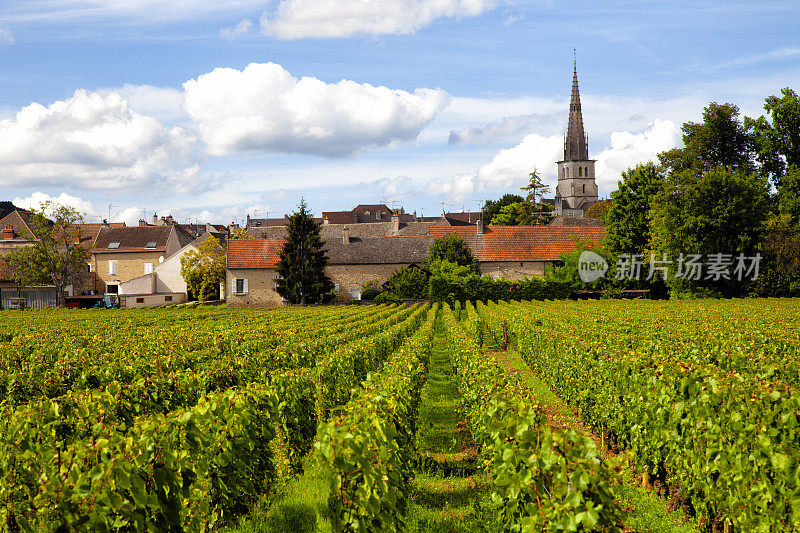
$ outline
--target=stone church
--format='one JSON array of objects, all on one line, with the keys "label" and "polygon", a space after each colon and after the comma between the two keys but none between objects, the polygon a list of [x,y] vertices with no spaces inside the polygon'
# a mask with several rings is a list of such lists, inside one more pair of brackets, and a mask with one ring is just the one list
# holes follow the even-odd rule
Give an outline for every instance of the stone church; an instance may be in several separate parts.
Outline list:
[{"label": "stone church", "polygon": [[567,131],[564,143],[564,153],[563,160],[557,162],[558,172],[558,182],[555,193],[555,199],[544,200],[554,205],[556,215],[567,217],[583,217],[585,212],[590,206],[598,201],[598,190],[595,179],[595,160],[589,159],[588,150],[588,141],[584,130],[578,84],[576,63],[574,65],[572,90]]}]

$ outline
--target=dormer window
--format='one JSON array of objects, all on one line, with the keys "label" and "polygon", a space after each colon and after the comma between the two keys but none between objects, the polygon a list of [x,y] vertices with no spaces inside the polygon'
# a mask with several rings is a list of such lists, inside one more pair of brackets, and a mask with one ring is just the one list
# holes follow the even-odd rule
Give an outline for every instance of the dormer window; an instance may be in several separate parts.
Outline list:
[{"label": "dormer window", "polygon": [[108,249],[118,249],[120,246],[120,242],[112,242],[108,244]]},{"label": "dormer window", "polygon": [[370,211],[365,211],[365,215],[367,216],[371,215]]},{"label": "dormer window", "polygon": [[158,243],[151,241],[147,243],[145,247],[147,249],[155,249]]}]

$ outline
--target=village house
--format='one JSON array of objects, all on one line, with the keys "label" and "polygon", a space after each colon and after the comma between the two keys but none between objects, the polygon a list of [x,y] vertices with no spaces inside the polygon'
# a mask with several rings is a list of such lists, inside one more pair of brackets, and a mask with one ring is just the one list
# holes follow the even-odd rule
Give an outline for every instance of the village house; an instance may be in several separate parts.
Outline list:
[{"label": "village house", "polygon": [[546,268],[559,262],[561,256],[575,250],[575,239],[586,239],[592,244],[597,244],[605,234],[605,226],[484,226],[480,223],[472,227],[440,226],[431,229],[431,238],[439,238],[451,233],[457,234],[467,242],[474,258],[479,261],[481,274],[511,280],[543,276]]},{"label": "village house", "polygon": [[208,239],[217,237],[207,232],[154,266],[152,272],[124,282],[119,285],[120,305],[128,308],[139,307],[147,307],[182,303],[188,300],[188,286],[181,273],[181,260],[188,252],[199,252],[199,247],[201,243]]},{"label": "village house", "polygon": [[[354,236],[356,229],[372,224],[339,225],[337,236],[329,235],[324,240],[329,262],[326,272],[336,286],[339,303],[361,298],[361,288],[372,281],[381,285],[396,272],[411,265],[419,265],[427,259],[430,245],[433,240],[451,233],[457,234],[465,240],[479,263],[482,274],[513,280],[544,275],[545,268],[558,263],[562,255],[575,250],[575,239],[586,239],[593,244],[598,243],[606,231],[604,226],[490,226],[485,228],[480,222],[475,225],[429,225],[425,235],[400,235]],[[276,268],[283,239],[255,239],[229,241],[227,251],[226,287],[230,290],[226,299],[229,306],[267,306],[282,305],[283,299],[275,292]]]},{"label": "village house", "polygon": [[96,239],[92,252],[91,268],[98,278],[96,291],[118,294],[121,283],[152,273],[155,267],[193,241],[192,236],[176,224],[172,223],[158,226],[144,225],[128,227],[102,227]]}]

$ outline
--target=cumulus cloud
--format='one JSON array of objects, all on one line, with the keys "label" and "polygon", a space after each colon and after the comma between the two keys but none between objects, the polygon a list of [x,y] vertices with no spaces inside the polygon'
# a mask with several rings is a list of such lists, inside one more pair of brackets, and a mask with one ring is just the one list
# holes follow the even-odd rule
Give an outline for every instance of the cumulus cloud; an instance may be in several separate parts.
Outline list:
[{"label": "cumulus cloud", "polygon": [[681,144],[681,131],[679,126],[672,121],[656,119],[647,125],[643,132],[637,133],[626,131],[611,133],[611,146],[596,155],[596,180],[600,189],[608,191],[615,189],[622,172],[638,164],[656,160],[656,154]]},{"label": "cumulus cloud", "polygon": [[172,123],[179,122],[191,122],[183,107],[184,97],[183,91],[176,88],[145,85],[126,84],[119,88],[97,91],[103,94],[116,93],[125,99],[130,109],[134,112],[154,118],[162,122]]},{"label": "cumulus cloud", "polygon": [[222,155],[240,152],[293,153],[339,157],[354,156],[374,146],[385,146],[415,139],[421,131],[446,105],[449,96],[439,89],[417,89],[412,93],[345,80],[330,84],[311,77],[295,78],[281,66],[273,63],[260,64],[252,63],[243,70],[220,68],[185,83],[185,109],[197,125],[211,155]]},{"label": "cumulus cloud", "polygon": [[83,199],[63,192],[56,197],[40,191],[36,191],[27,197],[15,197],[12,202],[15,206],[27,209],[39,209],[45,202],[71,207],[82,213],[87,220],[99,214],[91,202]]},{"label": "cumulus cloud", "polygon": [[[461,202],[484,190],[513,190],[526,183],[530,172],[535,168],[554,194],[557,182],[556,163],[563,155],[563,139],[561,135],[545,136],[530,134],[525,137],[520,144],[497,153],[490,162],[481,166],[473,173],[462,173],[447,179],[437,179],[430,182],[427,188],[427,193],[442,195],[453,201]],[[611,133],[611,146],[593,157],[596,161],[596,178],[599,188],[607,193],[615,188],[622,172],[637,164],[656,160],[656,154],[680,144],[681,138],[680,128],[672,121],[656,119],[650,122],[641,132],[621,131]]]},{"label": "cumulus cloud", "polygon": [[196,139],[184,128],[163,126],[158,120],[132,111],[123,96],[112,92],[104,95],[78,90],[70,98],[45,106],[35,103],[21,109],[14,118],[0,120],[0,171],[6,185],[26,186],[38,184],[59,185],[85,189],[130,189],[148,187],[158,190],[184,191],[197,186],[199,167],[195,150]]},{"label": "cumulus cloud", "polygon": [[231,41],[238,37],[249,34],[253,22],[249,19],[243,19],[234,27],[227,27],[220,30],[220,36],[224,39]]},{"label": "cumulus cloud", "polygon": [[468,17],[477,16],[493,7],[496,0],[281,0],[273,12],[263,14],[261,25],[263,33],[284,39],[346,37],[357,35],[409,34],[427,26],[437,19],[447,17]]},{"label": "cumulus cloud", "polygon": [[506,117],[478,126],[474,126],[451,131],[447,142],[452,145],[477,144],[491,144],[524,134],[536,132],[540,134],[544,131],[553,132],[558,131],[566,121],[566,113],[558,113],[542,114],[535,113],[531,114]]}]

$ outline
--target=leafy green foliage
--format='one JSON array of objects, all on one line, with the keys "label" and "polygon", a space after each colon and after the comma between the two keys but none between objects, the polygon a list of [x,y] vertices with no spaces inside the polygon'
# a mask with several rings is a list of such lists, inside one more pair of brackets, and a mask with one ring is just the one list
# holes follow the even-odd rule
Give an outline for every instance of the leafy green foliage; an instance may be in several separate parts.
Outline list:
[{"label": "leafy green foliage", "polygon": [[498,200],[487,200],[484,204],[482,211],[483,220],[485,225],[489,225],[493,223],[494,216],[498,214],[503,207],[508,205],[526,201],[522,196],[508,193],[504,195]]},{"label": "leafy green foliage", "polygon": [[763,116],[756,119],[745,118],[744,125],[752,136],[758,162],[762,173],[770,176],[778,188],[782,183],[782,179],[786,172],[787,168],[800,167],[800,98],[791,88],[783,88],[781,92],[781,97],[771,96],[766,99],[764,108],[767,112],[767,117]]},{"label": "leafy green foliage", "polygon": [[440,261],[446,261],[457,265],[469,267],[475,274],[479,273],[479,266],[478,261],[474,258],[467,242],[461,237],[453,232],[436,239],[430,244],[429,251],[429,255],[426,261],[426,267]]},{"label": "leafy green foliage", "polygon": [[686,122],[682,127],[684,148],[677,148],[657,154],[662,166],[670,172],[680,172],[685,170],[704,171],[721,166],[749,172],[755,170],[752,139],[739,118],[739,107],[729,103],[719,104],[712,102],[703,110],[703,123]]},{"label": "leafy green foliage", "polygon": [[308,210],[305,201],[301,200],[297,211],[289,217],[286,240],[281,248],[277,271],[280,276],[276,281],[276,291],[290,303],[306,305],[329,300],[332,296],[334,285],[325,273],[325,268],[328,263],[326,252],[323,248],[324,244],[320,236],[320,225],[314,221],[312,214]]},{"label": "leafy green foliage", "polygon": [[333,471],[331,498],[336,531],[363,531],[367,532],[402,531],[410,494],[410,480],[413,474],[414,454],[413,444],[421,386],[425,376],[425,367],[430,354],[433,325],[437,311],[435,307],[428,311],[423,325],[403,345],[380,372],[369,377],[363,384],[363,388],[350,402],[346,411],[320,428],[320,437],[317,448],[326,465]]},{"label": "leafy green foliage", "polygon": [[608,210],[606,221],[607,225],[605,240],[605,247],[613,254],[625,253],[630,254],[644,254],[650,247],[649,214],[656,196],[665,185],[665,175],[654,163],[639,165],[622,173],[622,180],[618,182],[618,187],[612,194],[612,203]]},{"label": "leafy green foliage", "polygon": [[197,250],[190,250],[181,257],[181,275],[186,282],[189,293],[201,302],[211,299],[219,299],[219,284],[225,279],[226,259],[225,251],[216,237],[209,237],[200,243]]},{"label": "leafy green foliage", "polygon": [[[712,529],[729,519],[737,531],[792,530],[798,526],[799,484],[797,469],[800,398],[796,393],[797,343],[786,338],[787,324],[795,322],[793,305],[788,301],[773,301],[768,307],[761,301],[744,300],[720,302],[627,302],[579,303],[556,306],[532,303],[511,307],[503,314],[517,337],[519,350],[535,371],[592,426],[613,436],[619,446],[633,450],[639,472],[646,471],[671,485],[673,494],[694,509],[703,526]],[[573,334],[580,329],[580,339]]]},{"label": "leafy green foliage", "polygon": [[[652,239],[651,245],[658,258],[666,253],[669,258],[675,259],[681,254],[744,254],[748,256],[754,255],[763,232],[769,204],[767,180],[760,175],[718,167],[701,173],[688,171],[671,174],[654,204],[651,223]],[[680,280],[672,278],[671,286],[679,289],[683,286],[711,288],[730,295],[741,294],[746,288],[745,284],[734,279],[727,280],[723,279]]]},{"label": "leafy green foliage", "polygon": [[391,296],[400,300],[405,300],[422,299],[428,297],[428,284],[429,274],[422,269],[414,267],[407,267],[394,273],[387,281],[387,290]]},{"label": "leafy green foliage", "polygon": [[[569,431],[553,431],[544,424],[544,417],[532,400],[530,391],[517,380],[509,380],[494,358],[481,353],[472,337],[446,308],[443,316],[460,390],[464,398],[464,408],[473,436],[482,447],[493,482],[493,499],[498,505],[501,519],[510,531],[621,531],[619,509],[615,503],[610,481],[611,471],[599,456],[592,441]],[[479,319],[473,306],[467,305],[468,323]]]},{"label": "leafy green foliage", "polygon": [[82,221],[82,216],[75,208],[46,202],[41,205],[39,210],[31,210],[30,225],[33,235],[28,236],[34,241],[32,245],[13,250],[3,257],[9,264],[15,268],[14,281],[21,285],[51,284],[55,287],[58,305],[64,305],[64,292],[67,286],[71,285],[86,268],[91,253],[79,243],[81,231],[76,224]]}]

